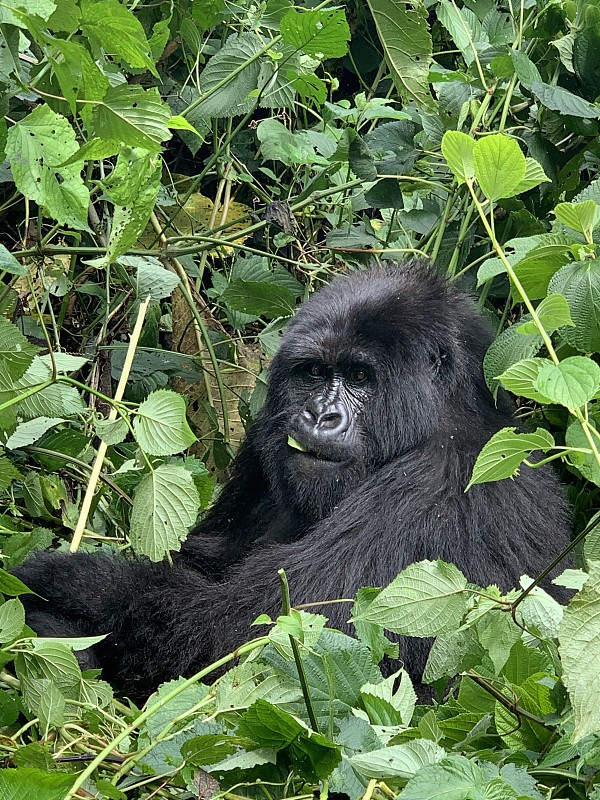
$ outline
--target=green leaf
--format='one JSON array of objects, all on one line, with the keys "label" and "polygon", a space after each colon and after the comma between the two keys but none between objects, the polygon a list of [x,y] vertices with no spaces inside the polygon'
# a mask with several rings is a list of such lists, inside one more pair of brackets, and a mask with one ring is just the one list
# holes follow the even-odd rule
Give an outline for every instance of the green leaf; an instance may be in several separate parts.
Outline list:
[{"label": "green leaf", "polygon": [[152,58],[150,45],[145,35],[142,24],[127,7],[117,0],[82,0],[81,7],[82,14],[81,27],[85,35],[126,66],[138,69],[147,69],[158,78],[158,74]]},{"label": "green leaf", "polygon": [[571,316],[576,328],[566,327],[560,330],[560,335],[563,340],[581,352],[600,352],[600,260],[587,260],[583,262],[573,262],[562,267],[551,280],[549,286],[549,291],[561,294],[565,296],[569,305]]},{"label": "green leaf", "polygon": [[34,768],[18,768],[16,769],[3,769],[0,773],[0,797],[4,800],[32,800],[32,790],[34,788],[35,800],[64,800],[65,795],[74,782],[74,775],[62,772],[54,771],[50,773]]},{"label": "green leaf", "polygon": [[280,161],[288,166],[303,164],[321,163],[325,166],[325,160],[316,153],[307,131],[290,132],[279,120],[268,118],[260,122],[257,127],[257,135],[261,145],[261,152],[264,159],[269,160]]},{"label": "green leaf", "polygon": [[170,390],[165,389],[152,392],[145,401],[140,404],[133,422],[134,432],[138,443],[143,450],[150,455],[161,456],[173,455],[182,451],[195,442],[196,438],[189,427],[186,418],[186,405],[182,396]]},{"label": "green leaf", "polygon": [[449,32],[456,45],[460,50],[467,65],[471,65],[479,53],[484,51],[490,47],[489,38],[477,16],[467,7],[460,8],[448,0],[441,0],[438,7],[438,18],[441,23]]},{"label": "green leaf", "polygon": [[343,57],[348,52],[348,41],[350,37],[350,32],[343,9],[301,10],[292,8],[281,17],[280,32],[284,42],[299,50],[322,59]]},{"label": "green leaf", "polygon": [[14,575],[12,575],[5,570],[0,568],[0,591],[4,594],[15,596],[22,594],[30,594],[32,593],[24,583]]},{"label": "green leaf", "polygon": [[[551,334],[555,330],[564,326],[575,327],[571,318],[569,306],[565,296],[558,294],[551,294],[544,298],[536,310],[537,315],[545,331]],[[532,335],[537,333],[538,329],[535,322],[532,320],[521,324],[518,329],[521,335]]]},{"label": "green leaf", "polygon": [[520,325],[516,324],[509,327],[491,344],[485,356],[483,365],[485,380],[490,389],[495,392],[498,386],[498,376],[503,374],[506,370],[515,364],[536,354],[541,348],[543,341],[540,334],[526,336],[518,334]]},{"label": "green leaf", "polygon": [[534,400],[538,402],[547,404],[552,402],[535,388],[535,383],[542,367],[547,363],[547,359],[539,358],[531,358],[522,360],[513,365],[500,375],[497,379],[506,389],[519,396]]},{"label": "green leaf", "polygon": [[[25,23],[26,15],[34,15],[45,21],[47,21],[55,11],[57,4],[57,0],[5,0],[2,4],[0,11],[0,23],[7,23],[11,25],[19,25],[25,28]],[[13,14],[11,9],[22,13],[18,14]]]},{"label": "green leaf", "polygon": [[421,561],[406,568],[385,588],[381,592],[363,613],[362,618],[368,621],[375,621],[393,632],[420,637],[434,636],[451,631],[459,625],[467,609],[467,597],[464,591],[467,584],[465,577],[456,567],[439,561]]},{"label": "green leaf", "polygon": [[[482,769],[476,762],[459,755],[452,755],[435,764],[424,766],[408,783],[398,796],[398,800],[468,800],[472,798],[482,798],[482,800],[493,800],[484,793],[489,779],[485,777]],[[502,795],[502,800],[516,800],[517,796],[507,791]],[[486,761],[487,775],[496,773],[498,769]],[[493,799],[500,800],[500,796]]]},{"label": "green leaf", "polygon": [[78,166],[59,166],[69,156],[78,150],[75,133],[68,121],[51,110],[48,105],[39,105],[31,113],[12,126],[8,133],[6,153],[11,163],[13,177],[17,187],[27,198],[36,202],[61,224],[80,230],[88,230],[87,220],[89,201],[89,191],[82,180]]},{"label": "green leaf", "polygon": [[458,673],[475,667],[480,664],[485,652],[479,642],[476,632],[472,627],[438,636],[435,640],[429,654],[423,675],[423,682],[432,683],[443,678],[449,679]]},{"label": "green leaf", "polygon": [[581,590],[571,601],[565,610],[559,633],[559,647],[563,669],[562,680],[567,688],[575,718],[575,727],[571,741],[576,742],[600,729],[600,705],[592,699],[600,695],[600,671],[598,667],[598,655],[600,651],[600,562],[591,562],[589,578]]},{"label": "green leaf", "polygon": [[530,90],[534,82],[541,83],[541,76],[537,67],[529,58],[523,50],[513,51],[511,53],[511,57],[517,77],[521,83],[526,89]]},{"label": "green leaf", "polygon": [[144,90],[140,85],[122,84],[111,88],[106,93],[102,101],[95,106],[92,116],[94,135],[109,140],[118,140],[128,146],[142,148],[153,153],[160,153],[162,142],[170,139],[172,135],[167,125],[171,115],[171,111],[167,104],[162,101],[156,89]]},{"label": "green leaf", "polygon": [[[600,486],[600,466],[592,451],[587,454],[583,453],[569,453],[568,457],[570,463],[575,465],[578,471],[587,479]],[[566,429],[565,444],[569,447],[590,450],[590,444],[581,424],[578,420],[573,420]],[[593,532],[586,539],[584,545],[584,552],[587,545]]]},{"label": "green leaf", "polygon": [[181,466],[174,464],[162,464],[143,478],[136,491],[131,516],[130,540],[137,553],[148,556],[152,561],[159,561],[171,550],[179,550],[183,539],[196,520],[199,507],[199,499],[192,475]]},{"label": "green leaf", "polygon": [[473,178],[475,174],[474,167],[474,155],[475,140],[471,137],[459,131],[446,131],[443,138],[441,147],[443,156],[446,160],[451,171],[458,180],[459,184],[465,182],[465,180]]},{"label": "green leaf", "polygon": [[222,294],[220,298],[236,311],[263,316],[271,319],[282,316],[291,316],[295,308],[295,295],[287,288],[266,281],[248,281],[237,279],[232,281]]},{"label": "green leaf", "polygon": [[33,359],[39,348],[29,342],[19,329],[5,318],[0,316],[0,376],[8,383],[16,381],[22,377],[32,363]]},{"label": "green leaf", "polygon": [[0,490],[5,490],[11,485],[14,480],[23,480],[23,475],[17,468],[6,456],[0,456]]},{"label": "green leaf", "polygon": [[129,427],[124,419],[119,418],[114,420],[100,419],[95,422],[95,427],[97,435],[108,445],[115,445],[124,441],[129,432]]},{"label": "green leaf", "polygon": [[28,274],[28,270],[26,266],[22,264],[9,252],[5,246],[0,244],[0,270],[13,275],[24,276]]},{"label": "green leaf", "polygon": [[378,683],[367,683],[361,689],[361,701],[372,723],[378,725],[401,725],[408,726],[411,721],[417,700],[417,696],[408,673],[401,669],[398,673],[394,673]]},{"label": "green leaf", "polygon": [[471,478],[465,491],[475,484],[499,480],[515,476],[518,472],[521,464],[530,456],[531,452],[538,449],[546,452],[554,446],[554,440],[551,434],[539,427],[534,433],[515,433],[515,428],[504,428],[496,433],[486,444],[481,451],[474,466]]},{"label": "green leaf", "polygon": [[203,99],[195,111],[203,121],[208,122],[213,118],[230,117],[244,114],[256,107],[256,98],[250,94],[259,88],[258,81],[260,70],[260,63],[256,56],[264,48],[264,40],[254,32],[247,31],[239,35],[230,36],[225,43],[209,61],[200,76],[200,81]]},{"label": "green leaf", "polygon": [[301,444],[292,437],[288,435],[287,440],[288,446],[289,446],[294,449],[298,450],[302,452],[306,452],[307,448]]},{"label": "green leaf", "polygon": [[[158,259],[149,257],[140,259],[136,262],[138,265],[136,280],[137,286],[136,291],[136,295],[140,300],[145,299],[148,295],[155,300],[160,300],[170,296],[175,287],[179,285],[179,278],[176,273],[163,267]],[[121,263],[130,264],[130,260],[122,259]]]},{"label": "green leaf", "polygon": [[0,642],[4,643],[9,642],[21,635],[25,625],[25,610],[20,600],[15,598],[4,603],[0,607]]},{"label": "green leaf", "polygon": [[514,193],[518,195],[534,188],[540,184],[546,182],[551,182],[541,166],[537,161],[530,157],[526,157],[526,166],[525,175],[522,181],[517,186]]},{"label": "green leaf", "polygon": [[341,760],[339,747],[322,735],[309,730],[306,726],[290,714],[260,698],[243,715],[238,725],[237,733],[250,739],[262,747],[278,751],[288,747],[290,758],[299,774],[307,779],[326,779]]},{"label": "green leaf", "polygon": [[590,359],[582,356],[573,356],[564,360],[557,365],[548,362],[541,368],[535,383],[535,388],[552,402],[565,406],[572,410],[576,410],[590,401],[600,386],[600,366]]},{"label": "green leaf", "polygon": [[[90,101],[101,100],[109,87],[109,80],[94,61],[89,51],[80,43],[41,33],[39,41],[46,45],[45,51],[63,94],[68,102],[73,116],[77,111],[77,101]],[[90,119],[91,107],[80,107],[82,116],[86,122]],[[60,166],[73,163],[77,160],[72,157]],[[78,9],[73,9],[75,17]]]},{"label": "green leaf", "polygon": [[558,220],[569,227],[579,232],[590,236],[600,223],[600,207],[592,200],[588,200],[583,202],[564,203],[560,203],[555,207],[554,212]]},{"label": "green leaf", "polygon": [[542,105],[551,110],[559,112],[561,114],[578,117],[585,119],[595,119],[600,118],[600,106],[589,102],[567,90],[561,87],[547,84],[543,82],[533,81],[530,88],[537,97]]},{"label": "green leaf", "polygon": [[416,739],[405,744],[393,745],[366,753],[352,756],[348,760],[352,767],[367,779],[386,779],[393,778],[407,780],[414,776],[423,766],[438,763],[446,756],[446,751],[434,742],[427,739]]},{"label": "green leaf", "polygon": [[518,186],[524,180],[526,171],[526,160],[516,140],[502,134],[491,134],[480,139],[475,143],[473,155],[476,179],[481,189],[487,198],[492,201],[515,195]]},{"label": "green leaf", "polygon": [[[94,261],[94,267],[103,267],[120,258],[138,239],[145,229],[156,202],[161,183],[162,162],[159,157],[139,148],[128,149],[121,153],[115,171],[120,174],[114,177],[108,190],[110,198],[116,202],[106,255]],[[150,263],[151,257],[144,259],[133,257],[128,260],[124,258],[120,260],[124,265]],[[139,299],[144,299],[148,294],[138,295]],[[119,183],[119,178],[127,184]]]},{"label": "green leaf", "polygon": [[55,426],[66,421],[64,418],[52,418],[41,416],[29,421],[20,423],[6,442],[6,447],[10,450],[22,448],[32,444],[38,440],[42,435]]},{"label": "green leaf", "polygon": [[417,105],[432,106],[432,101],[428,79],[432,53],[432,41],[427,22],[427,8],[421,0],[410,0],[406,2],[399,0],[367,0],[372,14],[393,80],[401,97],[407,101],[416,101]]}]

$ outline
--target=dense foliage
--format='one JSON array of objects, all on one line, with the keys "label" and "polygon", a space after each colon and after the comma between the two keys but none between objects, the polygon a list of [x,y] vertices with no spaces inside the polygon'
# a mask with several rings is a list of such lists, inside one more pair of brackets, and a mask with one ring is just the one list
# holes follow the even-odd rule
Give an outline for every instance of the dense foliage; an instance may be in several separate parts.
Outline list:
[{"label": "dense foliage", "polygon": [[[0,6],[0,79],[2,83],[0,299],[0,535],[5,568],[17,565],[38,547],[130,548],[157,561],[177,547],[204,508],[264,397],[265,369],[297,301],[345,266],[417,252],[476,294],[499,332],[483,366],[492,391],[500,384],[517,396],[527,434],[504,429],[486,446],[475,467],[471,483],[505,478],[556,459],[574,506],[577,565],[559,580],[580,591],[565,610],[524,576],[522,590],[503,598],[494,587],[473,588],[453,566],[428,561],[408,568],[387,588],[362,590],[353,611],[359,641],[325,629],[325,617],[291,609],[282,575],[282,615],[268,634],[243,648],[250,656],[210,687],[201,682],[212,670],[164,686],[142,711],[116,698],[105,681],[81,671],[72,651],[91,643],[31,638],[18,597],[27,588],[2,570],[0,706],[1,798],[210,798],[215,794],[308,798],[338,790],[354,798],[600,798],[600,535],[594,527],[600,472],[598,419],[600,330],[600,143],[600,4],[594,0],[523,0],[519,6],[491,0],[356,0],[342,9],[329,2],[182,0],[125,3],[118,0],[8,0]],[[375,665],[388,646],[382,629],[437,638],[425,675],[441,692],[455,674],[463,675],[454,697],[433,706],[418,706],[408,675],[384,681]]]}]

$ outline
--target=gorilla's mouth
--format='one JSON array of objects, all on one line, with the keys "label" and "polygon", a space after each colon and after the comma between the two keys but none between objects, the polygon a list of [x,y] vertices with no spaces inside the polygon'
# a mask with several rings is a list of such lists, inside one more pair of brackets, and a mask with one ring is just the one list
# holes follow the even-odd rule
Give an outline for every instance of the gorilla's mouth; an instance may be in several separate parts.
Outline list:
[{"label": "gorilla's mouth", "polygon": [[295,451],[295,455],[303,459],[317,461],[326,464],[340,464],[344,459],[340,458],[331,453],[325,453],[321,451],[312,450],[307,446],[301,443],[289,434],[287,442],[289,448]]}]

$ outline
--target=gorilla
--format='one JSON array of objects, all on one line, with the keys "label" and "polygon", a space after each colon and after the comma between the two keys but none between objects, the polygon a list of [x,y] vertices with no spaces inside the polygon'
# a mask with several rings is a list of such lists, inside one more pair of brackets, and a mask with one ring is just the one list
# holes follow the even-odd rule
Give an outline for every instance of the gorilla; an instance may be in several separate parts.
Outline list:
[{"label": "gorilla", "polygon": [[[234,462],[232,477],[207,518],[192,532],[172,564],[105,554],[39,554],[15,572],[38,596],[25,596],[29,624],[42,636],[110,635],[83,655],[85,667],[102,667],[103,677],[129,696],[143,699],[165,680],[193,674],[251,637],[250,623],[263,611],[277,618],[281,602],[277,569],[285,568],[295,604],[353,597],[361,586],[386,586],[407,564],[424,559],[442,559],[456,564],[473,583],[512,589],[523,572],[535,577],[569,541],[569,516],[559,484],[551,468],[525,469],[513,480],[477,485],[464,493],[475,459],[486,441],[502,427],[514,425],[510,400],[501,393],[496,404],[484,380],[481,363],[493,336],[472,301],[422,263],[409,261],[342,277],[312,296],[290,324],[270,370],[270,386],[266,403]],[[399,637],[403,664],[417,681],[421,677],[430,642]],[[347,603],[327,606],[331,626],[349,632]]]}]

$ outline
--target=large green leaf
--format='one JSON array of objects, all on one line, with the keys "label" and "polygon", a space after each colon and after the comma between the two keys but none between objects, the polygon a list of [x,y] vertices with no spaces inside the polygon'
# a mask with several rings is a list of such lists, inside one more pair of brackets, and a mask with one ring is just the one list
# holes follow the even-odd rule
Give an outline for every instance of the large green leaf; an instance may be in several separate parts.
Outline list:
[{"label": "large green leaf", "polygon": [[569,344],[583,352],[600,352],[600,260],[573,262],[562,267],[551,280],[549,286],[549,292],[555,292],[565,296],[569,305],[572,320],[575,324],[575,328],[565,327],[560,330],[561,337]]},{"label": "large green leaf", "polygon": [[352,756],[349,760],[350,764],[362,775],[369,779],[384,779],[391,778],[407,780],[414,776],[425,765],[437,763],[446,756],[446,751],[434,742],[427,739],[417,739],[403,744],[395,745]]},{"label": "large green leaf", "polygon": [[600,386],[600,368],[592,359],[581,356],[572,356],[555,365],[548,361],[543,365],[535,381],[535,388],[552,402],[566,407],[572,410],[576,410],[591,400]]},{"label": "large green leaf", "polygon": [[281,19],[280,30],[283,40],[295,48],[308,54],[322,58],[340,58],[347,53],[350,33],[343,9],[299,10],[292,7]]},{"label": "large green leaf", "polygon": [[439,561],[422,561],[408,566],[386,587],[380,593],[362,614],[361,618],[375,622],[394,632],[417,637],[435,636],[456,629],[466,612],[468,599],[464,591],[467,584],[465,577],[455,566]]},{"label": "large green leaf", "polygon": [[4,800],[33,800],[33,796],[37,800],[63,800],[67,792],[71,787],[75,779],[74,775],[56,771],[46,772],[36,768],[24,767],[15,769],[3,769],[0,773],[0,797]]},{"label": "large green leaf", "polygon": [[600,562],[591,562],[589,578],[581,590],[568,605],[565,611],[559,632],[559,645],[563,668],[562,680],[567,688],[575,717],[574,742],[600,730],[600,704],[592,700],[600,695]]},{"label": "large green leaf", "polygon": [[567,90],[561,87],[547,84],[543,82],[533,81],[530,88],[537,97],[542,105],[551,110],[559,112],[561,114],[578,117],[585,119],[595,119],[600,118],[600,108],[598,105],[591,103]]},{"label": "large green leaf", "polygon": [[433,104],[429,89],[428,75],[432,52],[432,42],[427,23],[427,7],[419,0],[367,0],[374,19],[392,76],[400,94],[405,100],[414,100],[419,104],[427,106]]},{"label": "large green leaf", "polygon": [[139,445],[148,454],[158,456],[173,455],[182,451],[195,442],[196,438],[189,427],[186,418],[186,409],[185,402],[182,396],[170,390],[165,389],[152,392],[145,401],[141,403],[137,410],[134,420],[134,432]]},{"label": "large green leaf", "polygon": [[471,64],[479,54],[490,47],[490,40],[481,23],[474,12],[465,6],[461,8],[449,0],[440,0],[437,11],[439,20],[451,35],[454,42],[461,52],[467,65]]},{"label": "large green leaf", "polygon": [[505,373],[509,368],[517,363],[536,355],[543,343],[541,334],[523,335],[519,333],[520,325],[516,324],[509,327],[491,344],[484,358],[483,368],[486,382],[492,391],[497,391],[499,377]]},{"label": "large green leaf", "polygon": [[68,157],[78,150],[75,133],[68,121],[45,105],[40,105],[13,126],[8,133],[6,153],[10,161],[15,184],[25,197],[36,202],[60,223],[76,229],[88,229],[87,220],[89,201],[89,191],[82,179],[79,165],[60,166]]},{"label": "large green leaf", "polygon": [[196,107],[195,112],[205,123],[209,124],[212,118],[230,117],[246,113],[256,106],[256,99],[252,94],[259,86],[258,81],[260,70],[260,63],[256,56],[264,46],[264,40],[254,32],[247,31],[239,35],[232,35],[208,62],[200,77],[202,97],[212,93]]},{"label": "large green leaf", "polygon": [[515,476],[518,472],[521,464],[530,456],[531,452],[539,449],[545,452],[554,446],[554,440],[551,434],[541,428],[532,433],[515,433],[515,428],[504,428],[496,433],[486,444],[481,451],[473,468],[472,476],[466,489],[476,484],[499,480]]},{"label": "large green leaf", "polygon": [[159,152],[163,142],[171,138],[172,134],[167,124],[172,115],[170,108],[161,99],[156,89],[146,90],[136,85],[122,84],[109,89],[94,109],[93,116],[94,135],[109,140],[117,140],[128,146],[141,148],[153,152]]},{"label": "large green leaf", "polygon": [[473,155],[476,179],[481,189],[488,199],[493,201],[514,195],[520,183],[524,180],[526,172],[526,160],[516,140],[502,134],[492,134],[479,140],[475,143]]},{"label": "large green leaf", "polygon": [[191,473],[178,464],[162,464],[145,477],[140,483],[135,494],[131,517],[130,540],[137,553],[148,556],[152,561],[159,561],[171,550],[179,550],[183,539],[195,521],[199,507],[199,498]]},{"label": "large green leaf", "polygon": [[461,183],[475,176],[473,156],[475,144],[475,140],[471,137],[459,131],[447,131],[444,135],[442,142],[442,153],[455,177]]},{"label": "large green leaf", "polygon": [[0,317],[0,375],[5,382],[9,384],[21,378],[29,368],[38,349],[35,345],[31,344],[15,326],[4,317]]},{"label": "large green leaf", "polygon": [[158,76],[151,54],[150,45],[145,35],[142,24],[126,6],[117,0],[82,0],[81,8],[82,14],[81,26],[84,33],[103,48],[106,52],[115,56],[127,66],[140,69],[146,69]]},{"label": "large green leaf", "polygon": [[234,309],[247,314],[254,314],[273,318],[281,316],[289,316],[293,313],[295,305],[295,296],[288,288],[264,281],[248,281],[237,279],[232,281],[221,296],[222,300]]}]

